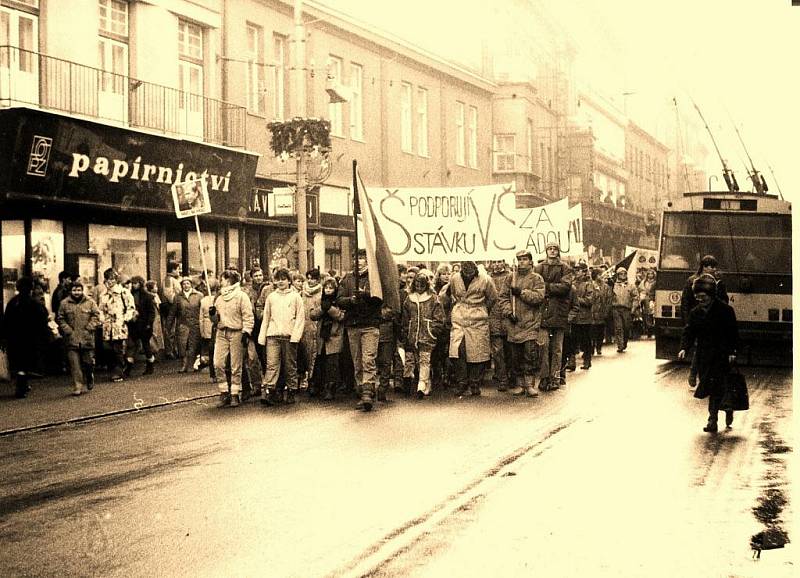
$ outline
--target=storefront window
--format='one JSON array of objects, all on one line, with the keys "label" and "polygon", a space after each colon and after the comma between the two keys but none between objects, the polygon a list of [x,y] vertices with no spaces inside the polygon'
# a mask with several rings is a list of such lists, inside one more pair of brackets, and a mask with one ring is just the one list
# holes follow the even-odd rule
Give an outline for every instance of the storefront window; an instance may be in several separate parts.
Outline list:
[{"label": "storefront window", "polygon": [[129,277],[137,275],[147,278],[147,261],[146,257],[147,241],[147,232],[145,228],[124,227],[120,226],[89,224],[89,252],[98,254],[98,263],[99,279],[102,279],[103,271],[112,267],[119,273]]},{"label": "storefront window", "polygon": [[0,258],[2,265],[3,295],[3,305],[7,305],[9,301],[15,294],[15,283],[23,274],[25,250],[24,222],[20,221],[0,221],[0,234],[2,238],[2,254]]},{"label": "storefront window", "polygon": [[52,291],[58,286],[58,275],[64,268],[64,239],[62,223],[58,221],[35,219],[31,221],[31,251],[32,271],[34,279],[39,279],[44,285],[45,290],[46,306],[50,307]]},{"label": "storefront window", "polygon": [[227,265],[239,268],[239,230],[235,228],[230,228],[228,231],[228,260]]},{"label": "storefront window", "polygon": [[274,270],[281,267],[286,267],[291,268],[296,267],[296,253],[291,250],[288,243],[290,237],[290,233],[285,231],[275,231],[270,233],[268,243],[268,253],[270,270]]},{"label": "storefront window", "polygon": [[[194,276],[201,276],[203,269],[203,262],[196,232],[190,234],[188,241],[189,271],[189,275]],[[202,243],[205,254],[205,262],[209,275],[216,274],[216,234],[213,232],[201,232]]]}]

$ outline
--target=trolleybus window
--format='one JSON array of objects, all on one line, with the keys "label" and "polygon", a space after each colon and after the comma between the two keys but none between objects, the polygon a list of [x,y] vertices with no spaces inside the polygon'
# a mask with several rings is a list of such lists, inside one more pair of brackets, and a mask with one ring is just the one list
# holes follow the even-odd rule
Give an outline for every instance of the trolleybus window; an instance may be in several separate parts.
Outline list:
[{"label": "trolleybus window", "polygon": [[693,269],[704,254],[714,254],[721,265],[721,269],[731,271],[775,273],[791,273],[791,224],[788,215],[758,215],[748,214],[745,219],[733,215],[685,214],[665,214],[664,221],[664,234],[661,251],[661,268],[677,270]]}]

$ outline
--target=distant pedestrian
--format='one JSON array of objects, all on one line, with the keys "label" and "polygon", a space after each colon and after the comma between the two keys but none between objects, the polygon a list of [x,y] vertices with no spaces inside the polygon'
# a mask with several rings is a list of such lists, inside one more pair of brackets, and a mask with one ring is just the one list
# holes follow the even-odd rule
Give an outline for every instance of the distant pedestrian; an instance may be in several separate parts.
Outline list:
[{"label": "distant pedestrian", "polygon": [[273,275],[277,288],[267,297],[258,342],[266,347],[267,365],[262,386],[262,402],[266,405],[273,405],[277,400],[275,396],[279,376],[282,371],[286,382],[286,403],[294,403],[297,390],[299,386],[297,371],[297,355],[299,343],[302,338],[305,326],[305,309],[301,295],[291,284],[291,273],[286,269],[280,269]]},{"label": "distant pedestrian", "polygon": [[[714,434],[718,429],[718,415],[725,388],[725,377],[730,370],[730,365],[735,362],[738,343],[738,331],[735,310],[716,296],[717,284],[713,275],[701,274],[693,283],[692,288],[697,304],[689,313],[688,322],[683,331],[678,358],[684,360],[688,352],[696,343],[696,356],[699,381],[694,397],[701,399],[709,396],[709,416],[704,431]],[[726,411],[726,426],[731,427],[733,420],[733,411]]]},{"label": "distant pedestrian", "polygon": [[346,313],[335,305],[337,297],[338,285],[335,277],[328,277],[322,283],[322,294],[318,306],[311,311],[309,316],[317,322],[317,338],[318,350],[317,363],[323,363],[323,371],[319,373],[324,376],[323,401],[330,401],[334,399],[341,381],[340,366],[340,356],[343,347],[344,333],[344,327],[342,323]]},{"label": "distant pedestrian", "polygon": [[253,308],[248,296],[241,289],[239,272],[230,269],[223,272],[220,279],[221,287],[220,293],[209,310],[209,317],[217,321],[217,326],[214,355],[214,364],[216,376],[225,375],[227,358],[230,357],[230,384],[219,381],[220,400],[218,407],[238,407],[241,401],[243,349],[247,347],[254,324]]},{"label": "distant pedestrian", "polygon": [[476,263],[472,261],[463,261],[459,272],[452,275],[447,291],[452,301],[450,346],[449,355],[458,365],[459,371],[458,382],[460,387],[459,396],[469,395],[480,396],[484,367],[491,357],[489,314],[497,299],[497,290],[488,275],[479,274]]},{"label": "distant pedestrian", "polygon": [[10,371],[15,384],[15,398],[25,398],[31,389],[29,382],[32,377],[42,374],[42,358],[45,347],[50,337],[47,309],[41,301],[33,296],[33,280],[29,277],[22,277],[16,281],[17,294],[8,301],[2,320],[2,342],[7,353]]},{"label": "distant pedestrian", "polygon": [[128,335],[128,325],[136,316],[135,305],[132,294],[119,283],[119,274],[112,268],[107,268],[103,274],[106,291],[101,295],[99,306],[102,315],[103,345],[109,353],[109,370],[111,374],[111,381],[118,382],[123,381],[127,363],[125,354]]},{"label": "distant pedestrian", "polygon": [[60,331],[64,338],[68,361],[73,383],[73,395],[81,395],[85,386],[87,390],[92,390],[94,385],[95,345],[95,330],[102,325],[100,309],[92,299],[84,294],[84,285],[79,279],[71,283],[70,294],[66,299],[61,300],[58,310],[57,320]]},{"label": "distant pedestrian", "polygon": [[575,268],[575,279],[573,283],[575,294],[575,314],[571,324],[573,349],[573,357],[579,349],[582,353],[582,370],[589,370],[592,364],[593,342],[592,338],[593,320],[593,307],[595,300],[595,286],[588,274],[588,269],[586,263],[578,263]]},{"label": "distant pedestrian", "polygon": [[507,339],[512,348],[514,372],[516,377],[516,385],[511,391],[512,395],[534,397],[538,396],[536,381],[540,367],[542,354],[543,331],[541,327],[542,315],[542,303],[545,297],[545,283],[542,277],[533,270],[533,257],[529,250],[522,250],[516,253],[517,269],[502,281],[499,293],[499,299],[507,331]]},{"label": "distant pedestrian", "polygon": [[552,241],[547,243],[545,248],[546,259],[535,267],[535,271],[545,280],[545,298],[542,308],[541,328],[547,330],[542,332],[543,342],[543,352],[540,373],[539,389],[544,390],[556,389],[565,382],[560,374],[565,330],[568,326],[568,316],[570,305],[570,290],[573,277],[573,272],[569,265],[560,259],[560,245],[556,242]]},{"label": "distant pedestrian", "polygon": [[213,361],[214,357],[214,343],[216,335],[216,325],[215,321],[210,314],[210,310],[217,296],[218,284],[215,278],[211,278],[208,282],[209,293],[202,297],[200,307],[200,369],[207,365],[209,368],[209,375],[213,383],[216,382],[216,373]]},{"label": "distant pedestrian", "polygon": [[406,363],[412,365],[417,376],[416,393],[418,398],[423,399],[431,394],[431,354],[437,342],[444,320],[444,315],[438,297],[430,288],[430,283],[427,275],[421,274],[415,278],[411,292],[404,302],[401,319],[401,329],[400,338],[406,353]]},{"label": "distant pedestrian", "polygon": [[[512,362],[513,348],[507,337],[507,314],[504,310],[505,305],[502,298],[498,298],[490,313],[490,336],[493,371],[493,376],[497,390],[501,392],[508,391],[510,383],[514,381],[513,360]],[[494,260],[489,263],[488,272],[500,297],[502,295],[503,287],[508,284],[508,280],[512,275],[504,260]]]},{"label": "distant pedestrian", "polygon": [[200,303],[204,295],[195,289],[192,280],[188,277],[184,277],[180,282],[180,291],[175,297],[176,321],[176,335],[178,354],[182,363],[179,372],[184,373],[189,372],[192,368],[199,351],[200,339]]},{"label": "distant pedestrian", "polygon": [[299,351],[304,358],[303,373],[299,374],[300,388],[308,390],[310,395],[316,395],[319,389],[314,379],[315,365],[317,353],[317,323],[309,317],[311,310],[318,307],[321,297],[322,287],[320,283],[320,272],[318,268],[309,270],[300,293],[305,308],[305,326],[299,346]]},{"label": "distant pedestrian", "polygon": [[158,289],[158,282],[154,280],[148,280],[145,285],[145,289],[152,297],[157,313],[154,320],[153,327],[153,335],[151,339],[151,352],[156,355],[164,351],[164,337],[160,312],[161,310],[161,300]]},{"label": "distant pedestrian", "polygon": [[639,305],[638,300],[638,292],[635,286],[628,283],[627,275],[628,273],[624,267],[618,267],[616,271],[616,278],[613,288],[612,314],[614,319],[615,339],[618,353],[622,353],[627,349],[628,341],[630,337],[632,317]]},{"label": "distant pedestrian", "polygon": [[595,354],[601,356],[606,333],[606,326],[611,316],[613,297],[613,292],[607,281],[603,276],[603,268],[592,269],[591,276],[594,286],[594,297],[592,307],[592,317],[593,321],[592,330],[592,342]]},{"label": "distant pedestrian", "polygon": [[144,375],[152,374],[154,370],[155,355],[151,348],[151,344],[155,321],[159,316],[154,296],[146,290],[145,281],[141,276],[133,276],[131,280],[131,293],[137,313],[136,318],[128,324],[129,334],[127,349],[127,370],[129,374],[135,362],[135,356],[140,346],[145,357],[145,366]]},{"label": "distant pedestrian", "polygon": [[167,263],[167,271],[162,286],[164,297],[162,301],[162,326],[164,339],[165,355],[168,359],[175,359],[178,353],[176,338],[176,313],[177,311],[175,301],[177,294],[181,291],[180,284],[182,265],[177,262],[171,261]]}]

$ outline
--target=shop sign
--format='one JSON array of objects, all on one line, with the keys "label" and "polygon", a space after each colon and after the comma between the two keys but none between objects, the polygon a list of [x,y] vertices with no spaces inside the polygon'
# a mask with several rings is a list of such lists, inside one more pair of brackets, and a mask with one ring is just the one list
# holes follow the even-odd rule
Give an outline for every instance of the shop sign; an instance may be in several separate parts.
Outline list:
[{"label": "shop sign", "polygon": [[[272,189],[260,188],[254,188],[251,193],[248,208],[248,216],[257,219],[269,218],[290,223],[296,223],[295,187],[273,187]],[[318,189],[314,188],[306,193],[306,211],[307,225],[319,225],[319,198]]]},{"label": "shop sign", "polygon": [[176,183],[199,180],[206,182],[209,199],[215,215],[244,216],[256,169],[257,155],[195,142],[149,134],[31,109],[9,109],[0,112],[0,191],[49,197],[89,204],[117,205],[160,210],[172,213],[174,209],[172,187]]}]

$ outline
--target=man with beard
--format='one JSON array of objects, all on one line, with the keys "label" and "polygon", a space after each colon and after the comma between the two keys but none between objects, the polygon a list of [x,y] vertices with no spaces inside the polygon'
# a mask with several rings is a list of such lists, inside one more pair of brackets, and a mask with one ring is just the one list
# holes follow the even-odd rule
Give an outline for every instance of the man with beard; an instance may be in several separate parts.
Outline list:
[{"label": "man with beard", "polygon": [[491,349],[490,344],[489,314],[497,299],[497,292],[491,279],[486,275],[479,275],[477,265],[472,261],[463,261],[459,272],[452,275],[449,287],[449,293],[452,300],[450,348],[449,355],[451,359],[457,360],[459,371],[460,397],[469,393],[474,396],[479,396],[484,364],[489,361]]}]

